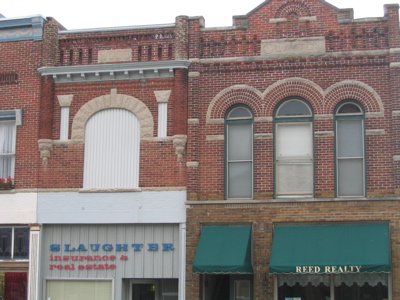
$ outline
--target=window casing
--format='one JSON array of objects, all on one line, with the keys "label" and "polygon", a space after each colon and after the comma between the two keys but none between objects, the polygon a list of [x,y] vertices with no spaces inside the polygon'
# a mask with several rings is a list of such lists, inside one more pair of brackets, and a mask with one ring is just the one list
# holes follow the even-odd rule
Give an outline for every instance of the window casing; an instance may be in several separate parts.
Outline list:
[{"label": "window casing", "polygon": [[313,114],[309,105],[302,99],[293,97],[283,100],[278,106],[275,112],[275,197],[313,197],[314,181],[313,136]]},{"label": "window casing", "polygon": [[340,103],[335,112],[335,128],[336,180],[336,196],[343,197],[365,196],[366,187],[365,182],[365,116],[361,105],[354,101],[345,101]]},{"label": "window casing", "polygon": [[7,228],[0,228],[0,259],[29,259],[29,228],[25,227],[9,227]]},{"label": "window casing", "polygon": [[253,199],[253,115],[249,108],[243,105],[233,106],[227,113],[225,121],[225,199]]}]

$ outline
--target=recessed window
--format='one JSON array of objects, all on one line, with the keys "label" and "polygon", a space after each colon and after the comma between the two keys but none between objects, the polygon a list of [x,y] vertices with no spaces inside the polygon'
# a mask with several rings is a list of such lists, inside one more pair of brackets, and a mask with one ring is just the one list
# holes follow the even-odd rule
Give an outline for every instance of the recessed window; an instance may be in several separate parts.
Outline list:
[{"label": "recessed window", "polygon": [[225,181],[226,199],[253,199],[253,115],[249,108],[245,106],[235,106],[229,110],[226,116],[225,125],[226,130],[225,139],[226,160],[225,163],[226,168]]},{"label": "recessed window", "polygon": [[313,163],[313,132],[312,111],[308,103],[301,99],[293,98],[286,99],[277,107],[275,115],[275,192],[276,196],[287,197],[304,197],[313,195],[314,168]]},{"label": "recessed window", "polygon": [[365,196],[365,145],[364,114],[361,105],[353,101],[348,101],[341,104],[337,107],[335,115],[336,169],[336,193],[338,197],[347,196]]}]

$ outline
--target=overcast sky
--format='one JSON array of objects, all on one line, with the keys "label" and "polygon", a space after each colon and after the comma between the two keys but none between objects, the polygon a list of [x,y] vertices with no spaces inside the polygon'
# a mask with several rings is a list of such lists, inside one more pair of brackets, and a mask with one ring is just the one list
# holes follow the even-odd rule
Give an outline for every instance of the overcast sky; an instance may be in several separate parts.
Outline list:
[{"label": "overcast sky", "polygon": [[[143,25],[173,23],[177,15],[198,16],[204,16],[206,27],[232,26],[232,15],[244,15],[263,2],[263,0],[178,0],[113,0],[109,1],[95,0],[70,0],[66,1],[54,0],[2,0],[0,7],[0,13],[8,18],[34,15],[51,16],[69,30],[75,29]],[[376,17],[382,17],[384,13],[383,4],[399,4],[400,0],[327,0],[333,5],[339,8],[353,8],[355,18]]]}]

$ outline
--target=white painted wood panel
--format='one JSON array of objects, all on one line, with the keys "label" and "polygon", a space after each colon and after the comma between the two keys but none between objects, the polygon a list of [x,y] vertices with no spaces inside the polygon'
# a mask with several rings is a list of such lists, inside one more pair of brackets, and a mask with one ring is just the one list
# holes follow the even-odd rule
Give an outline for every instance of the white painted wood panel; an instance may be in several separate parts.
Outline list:
[{"label": "white painted wood panel", "polygon": [[139,162],[140,140],[140,123],[137,117],[132,113],[123,109],[106,109],[98,112],[91,117],[86,124],[85,136],[84,175],[83,188],[134,188],[138,187],[139,181]]},{"label": "white painted wood panel", "polygon": [[145,192],[103,193],[75,193],[71,192],[61,193],[39,193],[38,208],[38,221],[42,224],[83,224],[94,223],[102,224],[106,223],[110,224],[115,223],[181,223],[186,221],[186,211],[185,207],[186,195],[186,191],[147,191]]},{"label": "white painted wood panel", "polygon": [[0,194],[0,219],[2,224],[22,224],[37,223],[37,200],[38,196],[37,193],[9,193],[5,192],[4,194]]}]

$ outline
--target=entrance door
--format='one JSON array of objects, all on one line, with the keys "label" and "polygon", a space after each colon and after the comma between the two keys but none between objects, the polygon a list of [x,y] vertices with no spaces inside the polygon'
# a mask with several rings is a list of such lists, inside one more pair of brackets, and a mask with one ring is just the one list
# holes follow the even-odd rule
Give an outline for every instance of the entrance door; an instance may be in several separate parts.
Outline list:
[{"label": "entrance door", "polygon": [[155,284],[148,283],[138,284],[140,283],[136,283],[132,284],[132,299],[130,300],[156,300],[156,288]]}]

